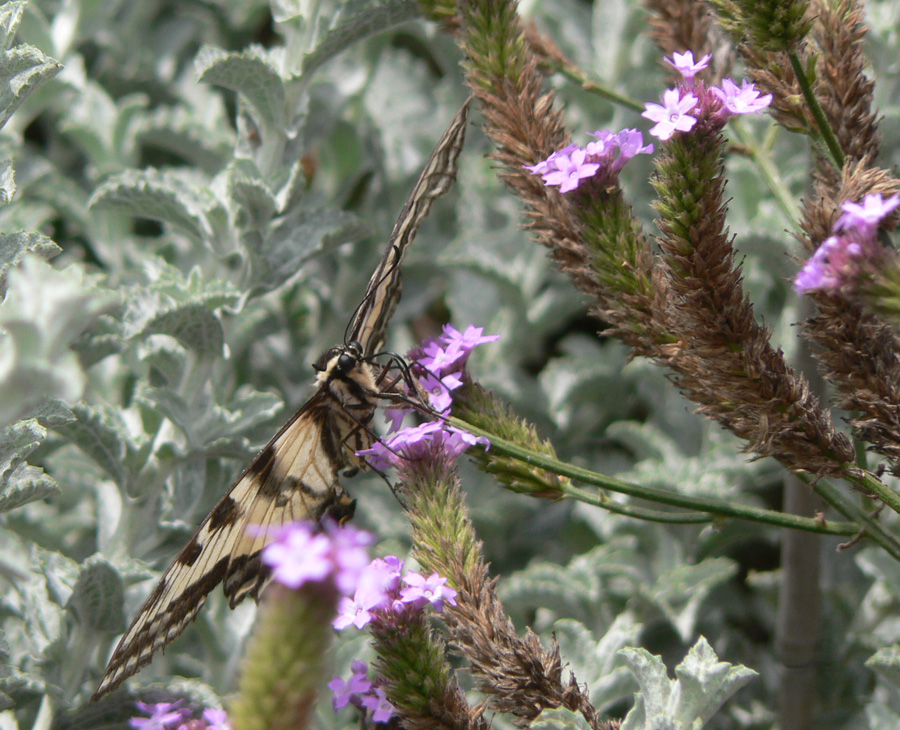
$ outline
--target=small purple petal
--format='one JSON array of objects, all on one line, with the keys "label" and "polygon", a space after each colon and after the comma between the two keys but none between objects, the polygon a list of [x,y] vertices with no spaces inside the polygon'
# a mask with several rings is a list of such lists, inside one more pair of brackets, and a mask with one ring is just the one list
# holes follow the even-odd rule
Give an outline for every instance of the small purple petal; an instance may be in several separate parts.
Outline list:
[{"label": "small purple petal", "polygon": [[679,53],[675,52],[672,59],[665,57],[664,60],[674,67],[679,72],[686,81],[691,81],[697,72],[707,67],[710,59],[712,55],[708,54],[695,63],[692,51],[689,50],[683,53]]},{"label": "small purple petal", "polygon": [[691,130],[696,123],[696,118],[686,114],[696,106],[698,99],[693,93],[687,93],[682,97],[679,89],[666,89],[663,95],[663,105],[647,103],[642,116],[657,123],[649,133],[664,141],[669,139],[677,131],[687,132]]}]

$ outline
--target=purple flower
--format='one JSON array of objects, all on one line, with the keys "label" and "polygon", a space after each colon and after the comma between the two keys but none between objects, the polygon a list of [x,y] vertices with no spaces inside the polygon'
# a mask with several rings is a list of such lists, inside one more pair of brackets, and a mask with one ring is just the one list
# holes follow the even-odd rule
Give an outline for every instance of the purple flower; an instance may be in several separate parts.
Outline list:
[{"label": "purple flower", "polygon": [[442,343],[438,340],[430,340],[423,345],[422,349],[423,355],[417,359],[418,364],[436,375],[440,376],[448,372],[460,370],[463,366],[463,362],[469,352],[461,348],[459,342]]},{"label": "purple flower", "polygon": [[845,211],[835,224],[834,229],[837,231],[849,229],[855,229],[868,235],[875,231],[882,220],[897,208],[900,203],[900,195],[895,194],[884,200],[880,193],[873,193],[865,196],[861,205],[850,201],[845,201],[841,207]]},{"label": "purple flower", "polygon": [[185,709],[177,709],[182,700],[172,703],[163,703],[149,704],[141,702],[136,703],[141,711],[151,716],[147,718],[131,718],[128,723],[137,730],[170,730],[177,723],[181,723],[190,713]]},{"label": "purple flower", "polygon": [[444,324],[442,334],[438,339],[450,348],[455,343],[468,355],[476,346],[497,341],[501,335],[483,335],[483,328],[469,324],[464,332],[460,332],[449,324]]},{"label": "purple flower", "polygon": [[666,89],[663,95],[663,105],[647,103],[642,116],[657,123],[649,132],[663,141],[667,140],[677,131],[687,132],[691,130],[696,123],[697,119],[687,114],[696,106],[698,99],[693,93],[687,93],[682,97],[679,89]]},{"label": "purple flower", "polygon": [[362,703],[364,707],[372,711],[372,720],[377,723],[384,723],[390,720],[396,709],[387,701],[384,690],[380,687],[376,687],[374,691],[362,697]]},{"label": "purple flower", "polygon": [[434,410],[439,413],[444,413],[448,412],[452,403],[451,391],[461,387],[463,383],[462,379],[455,373],[449,373],[440,378],[429,371],[419,378],[419,382],[429,396],[429,403]]},{"label": "purple flower", "polygon": [[730,78],[723,79],[721,88],[713,86],[710,91],[721,101],[723,109],[730,115],[756,113],[769,106],[773,98],[771,94],[760,97],[760,93],[753,83],[745,79],[740,88]]},{"label": "purple flower", "polygon": [[383,607],[388,603],[388,596],[384,586],[384,578],[376,571],[371,570],[362,574],[352,598],[346,597],[342,598],[338,607],[338,614],[332,623],[335,629],[342,630],[352,624],[360,630],[373,619],[372,610]]},{"label": "purple flower", "polygon": [[527,169],[534,174],[544,175],[556,170],[556,160],[560,158],[567,158],[572,151],[578,149],[577,145],[571,144],[560,150],[553,152],[547,159],[532,166],[526,165],[522,165]]},{"label": "purple flower", "polygon": [[361,574],[368,562],[366,547],[372,543],[373,538],[370,534],[350,526],[339,526],[334,523],[325,523],[325,532],[317,533],[313,522],[298,522],[284,528],[262,552],[262,562],[273,569],[272,575],[275,580],[291,588],[298,588],[306,583],[332,580],[340,592],[346,595],[354,590]]},{"label": "purple flower", "polygon": [[415,427],[404,429],[393,435],[384,442],[377,442],[369,449],[356,452],[358,456],[364,457],[376,468],[385,469],[389,466],[401,468],[408,463],[420,459],[435,447],[449,458],[454,459],[471,446],[479,444],[489,447],[490,443],[488,439],[483,437],[476,437],[472,434],[434,420]]},{"label": "purple flower", "polygon": [[208,708],[203,711],[203,719],[206,723],[207,730],[233,730],[225,710],[212,708]]},{"label": "purple flower", "polygon": [[643,140],[642,133],[636,129],[626,129],[619,132],[615,137],[617,147],[620,153],[611,168],[615,171],[619,170],[632,158],[638,154],[652,154],[654,150],[654,144],[643,145]]},{"label": "purple flower", "polygon": [[371,681],[367,679],[367,664],[361,660],[354,660],[351,666],[352,674],[348,683],[336,675],[327,685],[333,693],[333,707],[336,712],[349,704],[362,708],[362,696],[370,693],[373,685]]},{"label": "purple flower", "polygon": [[864,252],[860,243],[848,237],[840,236],[833,236],[826,239],[800,271],[795,280],[795,288],[798,293],[802,294],[810,290],[826,290],[837,291],[845,285],[852,284],[859,270],[858,262],[862,259]]},{"label": "purple flower", "polygon": [[423,606],[430,603],[436,612],[441,612],[445,601],[451,605],[456,605],[456,590],[447,586],[447,579],[435,573],[427,578],[420,574],[412,571],[403,576],[403,580],[409,587],[401,590],[401,601],[418,606]]},{"label": "purple flower", "polygon": [[683,53],[679,53],[675,52],[672,59],[665,57],[664,60],[675,68],[681,74],[683,79],[690,85],[696,73],[708,66],[711,55],[707,54],[695,63],[692,51],[689,50]]},{"label": "purple flower", "polygon": [[406,415],[411,412],[409,409],[395,408],[390,408],[388,409],[384,409],[385,422],[389,424],[388,433],[393,433],[397,431],[402,427],[402,423]]},{"label": "purple flower", "polygon": [[363,580],[370,580],[377,584],[386,595],[396,592],[399,588],[402,574],[404,567],[404,560],[396,556],[389,555],[384,558],[377,558],[371,562],[364,574]]},{"label": "purple flower", "polygon": [[335,582],[340,592],[347,595],[354,591],[359,584],[361,577],[368,566],[370,561],[367,549],[374,541],[374,536],[370,533],[359,529],[349,524],[340,526],[328,520],[325,524],[325,530],[331,539],[332,545],[332,557],[335,567]]},{"label": "purple flower", "polygon": [[273,568],[272,577],[282,584],[295,589],[308,582],[319,582],[330,576],[334,568],[332,557],[331,543],[326,535],[314,532],[315,526],[310,522],[298,522],[286,528],[263,550],[261,558],[263,563]]},{"label": "purple flower", "polygon": [[587,150],[571,145],[565,149],[553,153],[548,159],[533,166],[524,166],[534,174],[541,174],[545,184],[549,186],[559,186],[562,193],[569,192],[577,188],[581,179],[592,177],[600,168],[599,164],[593,163],[586,160]]}]

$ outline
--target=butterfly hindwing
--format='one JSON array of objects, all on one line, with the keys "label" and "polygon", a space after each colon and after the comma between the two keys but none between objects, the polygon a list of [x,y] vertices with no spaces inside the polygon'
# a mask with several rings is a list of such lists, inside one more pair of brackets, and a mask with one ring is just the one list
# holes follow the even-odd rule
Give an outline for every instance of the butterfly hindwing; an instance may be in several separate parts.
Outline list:
[{"label": "butterfly hindwing", "polygon": [[263,450],[211,512],[191,540],[176,557],[142,607],[115,651],[95,697],[102,696],[151,660],[153,653],[176,638],[202,607],[210,591],[222,581],[232,608],[247,595],[257,595],[267,575],[259,566],[259,553],[281,527],[297,520],[320,519],[347,499],[338,481],[338,472],[346,463],[340,436],[355,424],[344,419],[336,423],[328,397],[320,393],[311,399]]}]

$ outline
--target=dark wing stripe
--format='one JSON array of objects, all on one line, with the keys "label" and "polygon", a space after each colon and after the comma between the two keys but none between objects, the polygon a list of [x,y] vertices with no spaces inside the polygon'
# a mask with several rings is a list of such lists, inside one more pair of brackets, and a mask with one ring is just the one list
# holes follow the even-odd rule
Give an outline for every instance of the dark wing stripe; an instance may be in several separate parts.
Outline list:
[{"label": "dark wing stripe", "polygon": [[434,201],[449,190],[456,178],[458,158],[463,145],[469,105],[467,100],[437,144],[395,224],[387,252],[369,282],[364,298],[354,317],[345,337],[346,342],[360,342],[364,355],[371,355],[383,345],[385,328],[400,299],[401,279],[400,264],[421,223],[427,215]]}]

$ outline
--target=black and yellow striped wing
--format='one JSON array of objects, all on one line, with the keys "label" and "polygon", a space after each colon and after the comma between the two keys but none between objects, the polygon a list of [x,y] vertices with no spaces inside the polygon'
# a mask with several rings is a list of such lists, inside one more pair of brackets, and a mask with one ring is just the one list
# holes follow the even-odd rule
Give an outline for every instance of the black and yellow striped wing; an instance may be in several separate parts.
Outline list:
[{"label": "black and yellow striped wing", "polygon": [[349,517],[353,503],[341,486],[337,475],[346,465],[363,466],[353,452],[370,447],[374,438],[368,427],[377,407],[380,393],[379,372],[366,360],[382,343],[386,325],[400,297],[400,264],[406,250],[435,199],[448,190],[456,176],[457,159],[463,143],[467,113],[465,105],[437,145],[395,225],[387,252],[371,279],[362,302],[348,329],[348,342],[325,353],[316,365],[318,390],[265,447],[206,518],[195,535],[172,562],[118,644],[93,699],[99,699],[152,660],[153,654],[173,641],[195,617],[211,591],[221,582],[232,608],[248,595],[257,597],[268,576],[260,562],[260,552],[272,540],[277,529],[298,520]]}]

